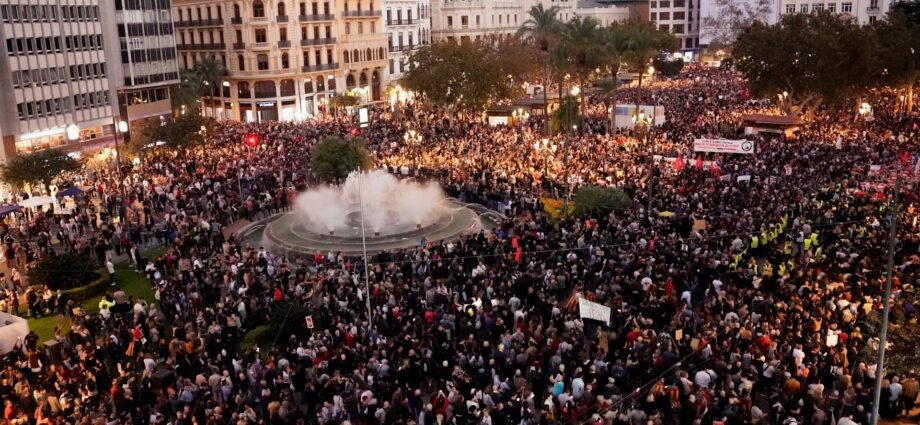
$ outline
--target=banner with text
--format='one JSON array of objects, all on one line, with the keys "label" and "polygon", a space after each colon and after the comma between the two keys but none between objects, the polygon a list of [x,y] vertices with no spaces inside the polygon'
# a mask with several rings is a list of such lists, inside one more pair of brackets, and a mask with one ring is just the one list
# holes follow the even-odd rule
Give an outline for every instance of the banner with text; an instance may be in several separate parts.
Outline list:
[{"label": "banner with text", "polygon": [[582,319],[591,319],[600,321],[609,324],[611,313],[611,308],[598,303],[592,302],[583,298],[579,298],[579,314]]},{"label": "banner with text", "polygon": [[753,141],[743,140],[717,139],[709,139],[703,138],[694,140],[694,152],[701,152],[731,153],[742,154],[753,154],[755,146]]}]

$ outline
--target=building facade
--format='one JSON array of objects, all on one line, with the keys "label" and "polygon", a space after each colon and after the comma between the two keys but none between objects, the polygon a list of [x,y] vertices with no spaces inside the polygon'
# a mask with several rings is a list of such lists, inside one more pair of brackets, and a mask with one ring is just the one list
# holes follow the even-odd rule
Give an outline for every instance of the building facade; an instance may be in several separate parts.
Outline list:
[{"label": "building facade", "polygon": [[176,47],[170,0],[101,0],[107,7],[102,8],[102,20],[107,40],[113,40],[105,45],[110,67],[109,77],[111,97],[116,100],[118,119],[132,123],[150,120],[166,120],[171,113],[170,87],[178,83],[178,68],[176,60]]},{"label": "building facade", "polygon": [[680,42],[683,52],[692,54],[700,49],[700,20],[701,0],[649,0],[649,21],[654,23],[662,30],[671,32]]},{"label": "building facade", "polygon": [[529,8],[529,2],[518,0],[433,0],[431,4],[432,8],[431,23],[432,36],[435,41],[458,41],[468,40],[475,41],[489,36],[504,37],[514,34],[526,19],[526,12]]},{"label": "building facade", "polygon": [[387,79],[388,83],[394,83],[401,79],[408,67],[408,56],[420,46],[431,43],[431,9],[430,0],[384,0],[383,5],[385,12],[384,23],[387,35],[388,53]]},{"label": "building facade", "polygon": [[0,53],[0,132],[3,142],[1,161],[14,155],[49,148],[63,147],[76,150],[92,142],[110,138],[113,130],[113,102],[108,78],[112,65],[106,61],[100,5],[98,0],[0,0],[0,36],[4,41]]},{"label": "building facade", "polygon": [[816,2],[814,1],[792,0],[780,0],[779,11],[780,15],[799,13],[811,13],[825,10],[831,13],[849,17],[853,19],[861,25],[871,24],[878,20],[883,20],[890,9],[893,0],[832,0]]},{"label": "building facade", "polygon": [[209,57],[223,63],[229,74],[213,98],[201,100],[206,114],[217,118],[250,121],[282,120],[286,121],[307,119],[328,111],[328,102],[337,93],[351,93],[365,103],[381,99],[387,52],[380,0],[173,0],[173,16],[177,30],[178,59],[180,68],[191,69],[197,61]]}]

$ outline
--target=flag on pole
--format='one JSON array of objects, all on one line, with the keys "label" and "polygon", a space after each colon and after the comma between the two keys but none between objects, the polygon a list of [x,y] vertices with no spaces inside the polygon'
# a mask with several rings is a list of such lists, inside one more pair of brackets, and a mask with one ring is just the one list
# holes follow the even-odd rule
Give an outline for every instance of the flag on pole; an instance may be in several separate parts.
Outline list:
[{"label": "flag on pole", "polygon": [[675,170],[680,171],[685,165],[684,158],[683,160],[683,155],[679,155],[677,159],[673,162],[672,161],[672,166]]}]

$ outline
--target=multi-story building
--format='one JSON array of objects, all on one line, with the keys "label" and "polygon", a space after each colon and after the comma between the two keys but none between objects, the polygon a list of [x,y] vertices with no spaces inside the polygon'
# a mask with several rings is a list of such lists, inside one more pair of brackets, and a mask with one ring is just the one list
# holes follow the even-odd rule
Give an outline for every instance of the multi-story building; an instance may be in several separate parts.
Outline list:
[{"label": "multi-story building", "polygon": [[335,93],[350,92],[365,102],[380,100],[386,62],[386,39],[379,0],[204,0],[174,0],[173,9],[177,34],[180,68],[191,69],[201,58],[210,57],[223,63],[229,74],[213,98],[203,100],[206,114],[220,118],[250,121],[283,120],[299,120],[316,116]]},{"label": "multi-story building", "polygon": [[858,23],[862,25],[873,23],[878,20],[884,19],[893,2],[892,0],[834,0],[822,1],[786,0],[777,0],[780,2],[779,9],[780,15],[799,13],[809,13],[821,11],[827,11],[831,13],[849,17],[853,19]]},{"label": "multi-story building", "polygon": [[98,0],[0,0],[0,36],[4,41],[0,46],[0,130],[3,142],[0,161],[15,155],[53,147],[80,148],[88,146],[82,143],[110,138],[113,133],[113,108],[108,75],[112,66],[105,61],[103,24],[100,19],[100,5]]},{"label": "multi-story building", "polygon": [[432,8],[431,25],[433,39],[437,41],[447,41],[478,40],[489,36],[504,37],[515,33],[527,18],[526,13],[529,8],[529,2],[520,0],[433,0],[431,4]]},{"label": "multi-story building", "polygon": [[385,25],[388,41],[388,57],[387,82],[394,82],[399,80],[407,69],[409,55],[421,45],[429,44],[431,40],[431,30],[430,15],[431,11],[430,0],[385,0],[383,8],[385,9]]},{"label": "multi-story building", "polygon": [[598,21],[600,25],[605,27],[617,22],[627,21],[633,16],[634,8],[632,4],[618,3],[603,3],[592,0],[579,0],[577,9],[574,11],[575,15],[585,17],[590,17]]},{"label": "multi-story building", "polygon": [[171,114],[170,87],[178,83],[178,69],[176,59],[176,48],[170,0],[143,1],[139,0],[101,0],[110,6],[102,8],[102,19],[107,40],[113,40],[105,45],[110,66],[109,75],[111,96],[118,101],[116,113],[119,119],[133,123],[150,119],[163,121]]},{"label": "multi-story building", "polygon": [[701,0],[649,0],[649,20],[657,25],[659,29],[672,32],[680,42],[683,52],[696,52],[700,47],[700,14]]}]

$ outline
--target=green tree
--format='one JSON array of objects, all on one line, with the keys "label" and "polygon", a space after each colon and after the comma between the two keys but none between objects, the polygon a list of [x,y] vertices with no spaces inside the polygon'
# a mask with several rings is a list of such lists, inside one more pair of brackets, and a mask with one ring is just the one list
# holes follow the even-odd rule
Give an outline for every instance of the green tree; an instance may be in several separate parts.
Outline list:
[{"label": "green tree", "polygon": [[653,65],[657,73],[665,77],[674,77],[678,75],[685,65],[683,59],[670,60],[666,60],[662,57],[656,57],[653,61]]},{"label": "green tree", "polygon": [[787,14],[776,25],[765,25],[757,21],[739,35],[733,50],[736,68],[744,74],[753,93],[760,96],[772,98],[783,92],[787,92],[783,105],[788,113],[796,113],[805,108],[813,108],[824,103],[837,104],[860,97],[868,88],[879,84],[882,68],[879,62],[879,44],[873,27],[863,27],[851,21],[826,12],[815,14]]},{"label": "green tree", "polygon": [[21,187],[26,184],[32,184],[39,183],[48,188],[54,179],[63,173],[80,170],[81,162],[56,149],[48,149],[28,154],[17,155],[9,159],[2,169],[2,179],[7,183],[16,187]]},{"label": "green tree", "polygon": [[529,10],[527,19],[518,31],[518,36],[529,41],[538,48],[539,58],[543,66],[544,72],[542,80],[543,84],[544,117],[548,115],[548,88],[551,77],[551,50],[559,41],[561,29],[561,23],[557,18],[559,8],[554,6],[544,10],[543,4],[538,4]]},{"label": "green tree", "polygon": [[639,100],[638,94],[641,89],[643,79],[648,70],[649,64],[663,51],[674,50],[680,46],[677,40],[671,33],[660,30],[652,23],[632,23],[628,28],[625,44],[626,50],[624,57],[631,68],[638,73],[638,86],[636,102],[636,108],[638,112]]},{"label": "green tree", "polygon": [[434,104],[453,109],[460,109],[482,112],[494,103],[520,95],[523,89],[521,83],[529,78],[533,71],[532,64],[535,60],[533,53],[530,49],[526,49],[518,38],[509,37],[501,40],[490,38],[478,41],[463,40],[459,43],[441,42],[423,46],[411,55],[410,60],[411,66],[404,78],[405,85],[412,90],[423,94]]},{"label": "green tree", "polygon": [[170,95],[173,109],[178,112],[182,112],[184,106],[186,114],[198,114],[200,110],[200,94],[204,85],[202,80],[198,74],[192,70],[181,70],[179,83],[170,87]]},{"label": "green tree", "polygon": [[605,49],[602,39],[603,33],[598,21],[593,18],[577,16],[565,25],[562,35],[562,42],[565,46],[568,56],[571,70],[581,89],[581,96],[582,104],[584,103],[585,87],[596,69],[605,64]]},{"label": "green tree", "polygon": [[771,0],[738,1],[728,0],[714,0],[707,16],[703,17],[700,25],[701,35],[711,40],[709,44],[711,49],[714,45],[725,46],[732,45],[741,31],[756,21],[764,22],[769,16],[773,7]]},{"label": "green tree", "polygon": [[347,140],[331,136],[315,146],[312,151],[311,168],[314,175],[321,182],[332,182],[343,179],[353,171],[360,169],[367,169],[371,163],[370,155],[365,147],[363,139],[357,138]]},{"label": "green tree", "polygon": [[359,105],[360,99],[356,96],[351,94],[345,93],[340,93],[342,94],[337,94],[331,98],[330,105],[335,111],[349,107],[353,107]]},{"label": "green tree", "polygon": [[206,135],[216,130],[216,121],[210,118],[202,117],[200,114],[188,112],[180,115],[164,125],[160,126],[158,125],[146,126],[141,129],[143,133],[140,139],[148,143],[163,142],[168,146],[173,148],[187,146],[196,145],[204,142]]},{"label": "green tree", "polygon": [[229,73],[222,63],[211,57],[206,57],[194,64],[193,71],[201,82],[199,89],[200,96],[206,96],[212,99],[221,96],[222,84],[225,78]]},{"label": "green tree", "polygon": [[29,284],[34,285],[47,285],[53,290],[60,289],[64,290],[74,288],[88,284],[99,277],[99,264],[90,256],[68,253],[48,255],[36,263],[28,272]]},{"label": "green tree", "polygon": [[616,22],[605,28],[602,38],[604,52],[604,58],[607,63],[607,69],[610,75],[611,81],[610,89],[612,100],[611,104],[616,105],[616,93],[618,85],[618,75],[628,46],[629,24],[623,24]]},{"label": "green tree", "polygon": [[575,194],[575,204],[576,214],[581,215],[587,215],[597,217],[603,217],[608,215],[612,212],[625,210],[629,208],[631,204],[631,200],[627,194],[621,189],[617,188],[604,188],[593,185],[581,187]]},{"label": "green tree", "polygon": [[878,40],[884,40],[884,43],[879,43],[879,62],[884,64],[883,80],[885,84],[898,87],[903,87],[907,113],[913,112],[913,88],[920,77],[920,30],[920,3],[915,2],[898,2],[893,5],[887,19],[876,23],[875,29]]},{"label": "green tree", "polygon": [[551,126],[553,134],[560,134],[572,129],[572,126],[576,126],[580,129],[583,125],[583,118],[579,113],[579,99],[570,95],[565,95],[560,103],[560,105],[553,113]]}]

